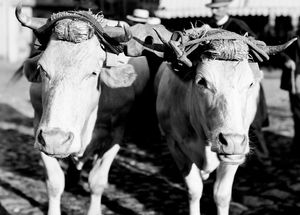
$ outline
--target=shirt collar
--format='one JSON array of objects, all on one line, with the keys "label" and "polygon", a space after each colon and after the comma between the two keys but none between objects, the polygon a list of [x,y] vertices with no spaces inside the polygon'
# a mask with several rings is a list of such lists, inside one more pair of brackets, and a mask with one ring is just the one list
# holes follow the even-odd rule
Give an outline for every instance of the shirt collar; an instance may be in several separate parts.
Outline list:
[{"label": "shirt collar", "polygon": [[227,15],[222,18],[223,19],[218,20],[216,24],[218,25],[216,26],[222,26],[223,25],[228,21],[229,17],[228,15]]}]

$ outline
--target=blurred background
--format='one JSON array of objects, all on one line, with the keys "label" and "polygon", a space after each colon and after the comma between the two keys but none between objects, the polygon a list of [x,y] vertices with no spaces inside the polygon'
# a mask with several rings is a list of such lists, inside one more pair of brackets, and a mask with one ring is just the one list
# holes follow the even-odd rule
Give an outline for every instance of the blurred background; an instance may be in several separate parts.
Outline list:
[{"label": "blurred background", "polygon": [[[149,10],[151,16],[155,16],[161,18],[161,23],[171,30],[181,30],[189,27],[198,20],[205,22],[211,15],[211,9],[205,6],[211,0],[23,0],[24,11],[29,15],[40,17],[49,17],[51,13],[66,10],[73,9],[79,4],[86,8],[102,10],[106,18],[120,20],[124,20],[127,14],[131,14],[135,8],[141,8]],[[299,23],[300,9],[300,1],[296,0],[233,0],[229,7],[230,14],[234,17],[238,17],[245,21],[258,37],[270,43],[278,43],[286,40],[287,34],[290,30],[296,29]],[[15,17],[14,12],[18,0],[0,0],[0,27],[2,34],[0,34],[0,58],[8,61],[13,62],[26,58],[30,52],[30,44],[32,40],[32,31],[21,26]]]}]

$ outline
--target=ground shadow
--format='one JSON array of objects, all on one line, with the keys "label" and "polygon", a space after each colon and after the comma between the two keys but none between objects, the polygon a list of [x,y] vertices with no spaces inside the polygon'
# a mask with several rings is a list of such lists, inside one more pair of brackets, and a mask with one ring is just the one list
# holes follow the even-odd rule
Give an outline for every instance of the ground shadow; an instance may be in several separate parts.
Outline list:
[{"label": "ground shadow", "polygon": [[243,213],[243,215],[269,215],[300,214],[300,207],[295,204],[300,201],[299,191],[291,189],[291,185],[299,183],[299,176],[300,164],[299,156],[294,156],[294,153],[290,151],[291,138],[266,131],[264,134],[270,154],[269,159],[264,161],[259,160],[255,154],[249,155],[247,160],[238,171],[235,180],[232,199],[243,204],[252,201],[249,207],[249,210]]},{"label": "ground shadow", "polygon": [[[263,214],[266,215],[270,214],[274,215],[285,214],[300,214],[300,208],[295,205],[300,202],[300,193],[291,186],[299,183],[300,162],[298,156],[292,156],[290,149],[291,138],[269,132],[264,132],[265,137],[270,153],[270,162],[259,161],[254,154],[249,155],[246,163],[241,166],[237,173],[233,189],[233,195],[232,200],[241,204],[248,205],[248,208],[242,215],[254,214],[253,215]],[[155,211],[155,214],[160,215],[170,214],[177,215],[188,214],[188,199],[183,180],[169,153],[164,141],[156,141],[152,142],[147,141],[143,142],[136,142],[124,143],[120,155],[145,165],[149,171],[153,165],[159,172],[151,174],[144,174],[143,171],[134,171],[121,165],[119,160],[114,161],[109,177],[109,181],[119,190],[129,194],[141,203],[146,210]],[[44,180],[44,171],[40,161],[39,151],[33,149],[33,136],[25,134],[15,129],[6,129],[0,128],[0,134],[1,138],[0,143],[0,167],[7,169],[17,174],[39,180]],[[8,105],[4,104],[0,104],[1,121],[21,125],[28,127],[32,127],[32,119],[27,117]],[[213,202],[212,189],[213,184],[211,179],[205,182],[204,194],[201,201],[203,214],[215,214],[215,207]],[[111,199],[105,194],[103,200],[105,206],[117,214],[128,214],[135,215],[144,213],[124,206],[119,202],[117,198]],[[30,197],[23,195],[13,187],[9,187],[11,191],[28,200],[33,205],[39,207],[44,213],[46,209],[46,204],[40,204]],[[270,205],[254,205],[258,202],[255,202],[249,206],[247,200],[248,196],[257,198],[262,201],[270,201]],[[89,194],[83,190],[75,190],[72,192],[79,200],[81,197],[88,198]],[[69,211],[64,206],[63,210],[65,214]],[[281,193],[287,193],[283,198]],[[87,178],[81,178],[86,181]]]}]

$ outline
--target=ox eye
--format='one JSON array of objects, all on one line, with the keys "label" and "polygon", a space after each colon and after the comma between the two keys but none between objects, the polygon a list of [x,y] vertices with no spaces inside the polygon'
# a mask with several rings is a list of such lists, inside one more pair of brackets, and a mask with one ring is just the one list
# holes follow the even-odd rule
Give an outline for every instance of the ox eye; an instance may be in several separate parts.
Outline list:
[{"label": "ox eye", "polygon": [[208,88],[208,84],[205,78],[203,77],[197,77],[195,82],[196,82],[197,85],[205,88]]},{"label": "ox eye", "polygon": [[98,77],[99,73],[98,71],[92,71],[94,72],[90,73],[89,77]]},{"label": "ox eye", "polygon": [[40,65],[39,64],[37,68],[41,76],[45,77],[49,79],[50,79],[50,75],[44,70],[44,68]]},{"label": "ox eye", "polygon": [[249,88],[252,88],[255,84],[253,81],[251,84],[250,82]]},{"label": "ox eye", "polygon": [[100,72],[94,71],[90,73],[85,76],[85,79],[90,79],[91,78],[98,77],[99,73]]}]

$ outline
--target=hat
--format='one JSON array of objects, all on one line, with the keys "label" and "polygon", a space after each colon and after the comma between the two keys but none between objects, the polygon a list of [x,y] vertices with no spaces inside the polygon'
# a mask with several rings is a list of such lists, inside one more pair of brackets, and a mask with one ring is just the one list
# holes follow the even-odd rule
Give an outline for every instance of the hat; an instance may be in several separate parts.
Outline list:
[{"label": "hat", "polygon": [[157,17],[150,17],[147,22],[148,24],[155,25],[161,24],[161,19]]},{"label": "hat", "polygon": [[206,4],[207,7],[211,7],[212,8],[217,7],[221,7],[229,5],[232,1],[233,0],[212,0],[212,2],[208,4]]},{"label": "hat", "polygon": [[144,9],[134,9],[133,14],[134,15],[127,15],[126,18],[131,21],[141,23],[156,24],[160,24],[160,19],[156,17],[150,17],[149,15],[149,11]]}]

